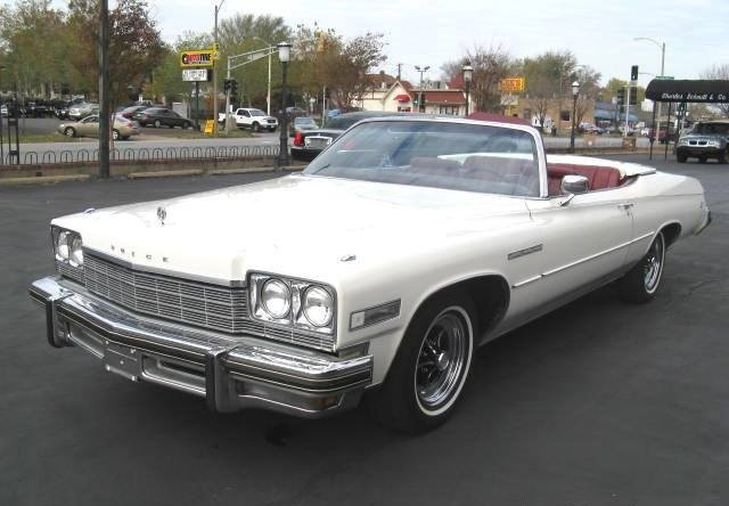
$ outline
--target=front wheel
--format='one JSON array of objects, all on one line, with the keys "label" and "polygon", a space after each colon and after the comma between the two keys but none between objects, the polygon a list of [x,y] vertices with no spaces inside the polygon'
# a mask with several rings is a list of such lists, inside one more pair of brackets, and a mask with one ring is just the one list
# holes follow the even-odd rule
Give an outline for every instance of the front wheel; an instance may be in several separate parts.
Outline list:
[{"label": "front wheel", "polygon": [[666,243],[663,232],[659,232],[646,254],[624,277],[619,280],[618,285],[620,297],[625,301],[632,303],[644,303],[652,300],[655,296],[660,286],[665,262]]},{"label": "front wheel", "polygon": [[717,157],[717,162],[720,164],[726,164],[727,162],[727,151],[726,149],[720,153]]},{"label": "front wheel", "polygon": [[470,369],[476,329],[475,310],[472,301],[463,293],[447,293],[433,297],[418,310],[408,328],[382,388],[372,400],[373,412],[377,419],[389,428],[408,433],[420,433],[434,428],[443,423],[452,413],[464,385]]},{"label": "front wheel", "polygon": [[153,122],[155,128],[159,128],[161,127],[161,123],[160,120],[155,120],[154,123]]},{"label": "front wheel", "polygon": [[64,135],[68,137],[75,137],[76,135],[75,129],[71,128],[72,127],[67,127],[64,131]]},{"label": "front wheel", "polygon": [[259,123],[255,122],[251,125],[252,132],[258,132],[260,131],[260,127]]},{"label": "front wheel", "polygon": [[685,163],[687,160],[687,156],[684,154],[677,153],[677,162],[680,163]]},{"label": "front wheel", "polygon": [[112,132],[112,139],[116,141],[120,139],[120,133],[118,130],[114,129]]}]

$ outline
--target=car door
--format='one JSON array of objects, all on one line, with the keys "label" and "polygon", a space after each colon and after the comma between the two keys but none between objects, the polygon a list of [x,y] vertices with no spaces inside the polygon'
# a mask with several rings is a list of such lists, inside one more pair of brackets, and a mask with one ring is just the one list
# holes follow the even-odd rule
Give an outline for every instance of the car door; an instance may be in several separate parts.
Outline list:
[{"label": "car door", "polygon": [[99,118],[96,114],[82,119],[79,125],[78,132],[80,136],[93,137],[98,137],[99,133]]},{"label": "car door", "polygon": [[633,239],[633,217],[630,190],[620,187],[587,192],[576,195],[570,200],[564,196],[532,200],[527,203],[540,235],[542,243],[540,289],[545,300],[557,298],[578,290],[590,288],[624,268],[628,250]]}]

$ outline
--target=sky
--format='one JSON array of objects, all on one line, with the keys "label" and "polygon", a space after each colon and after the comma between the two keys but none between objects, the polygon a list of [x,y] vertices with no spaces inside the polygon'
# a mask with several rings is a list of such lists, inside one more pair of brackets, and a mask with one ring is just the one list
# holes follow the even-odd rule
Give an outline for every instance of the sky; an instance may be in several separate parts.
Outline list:
[{"label": "sky", "polygon": [[[715,64],[729,64],[729,0],[444,0],[437,1],[420,0],[224,0],[220,13],[221,19],[238,13],[281,16],[292,27],[302,23],[311,26],[316,22],[323,28],[333,28],[346,37],[372,32],[384,32],[388,59],[380,68],[393,75],[397,73],[397,63],[403,63],[403,76],[413,81],[420,79],[413,66],[431,66],[426,78],[439,80],[443,63],[456,59],[475,46],[501,47],[517,58],[537,55],[548,50],[572,50],[580,64],[588,65],[601,72],[604,84],[611,76],[628,80],[631,65],[639,65],[641,73],[660,74],[661,52],[659,46],[647,41],[634,41],[634,37],[648,37],[666,44],[665,74],[685,79],[698,78],[703,71]],[[221,0],[148,0],[165,40],[172,42],[184,31],[213,31],[214,7]],[[639,82],[645,86],[652,76],[640,75]],[[65,6],[64,0],[54,0],[57,6]]]}]

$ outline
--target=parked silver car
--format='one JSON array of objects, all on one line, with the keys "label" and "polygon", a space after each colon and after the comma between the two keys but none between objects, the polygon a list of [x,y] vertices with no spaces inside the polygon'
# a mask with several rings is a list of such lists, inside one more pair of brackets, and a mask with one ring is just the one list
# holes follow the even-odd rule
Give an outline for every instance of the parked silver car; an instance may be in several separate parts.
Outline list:
[{"label": "parked silver car", "polygon": [[[75,122],[64,122],[59,125],[58,131],[64,135],[70,137],[98,137],[99,133],[99,116],[94,114]],[[133,135],[138,135],[140,131],[139,125],[135,122],[117,114],[114,118],[112,133],[113,140],[126,140]]]}]

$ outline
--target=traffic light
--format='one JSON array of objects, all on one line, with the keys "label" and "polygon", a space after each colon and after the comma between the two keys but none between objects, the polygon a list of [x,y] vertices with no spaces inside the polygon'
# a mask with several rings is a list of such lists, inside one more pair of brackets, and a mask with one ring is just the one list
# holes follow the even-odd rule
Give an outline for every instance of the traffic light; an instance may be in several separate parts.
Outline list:
[{"label": "traffic light", "polygon": [[634,105],[638,103],[637,94],[637,87],[634,87],[630,88],[630,101],[629,103]]},{"label": "traffic light", "polygon": [[633,65],[631,68],[631,81],[636,81],[638,80],[639,72],[639,66],[637,65]]},{"label": "traffic light", "polygon": [[617,105],[621,106],[625,104],[625,88],[621,88],[617,90]]},{"label": "traffic light", "polygon": [[231,96],[237,96],[237,92],[238,84],[236,80],[230,80],[230,92]]},{"label": "traffic light", "polygon": [[232,80],[228,79],[225,79],[224,82],[224,93],[227,93],[231,88],[231,84]]}]

